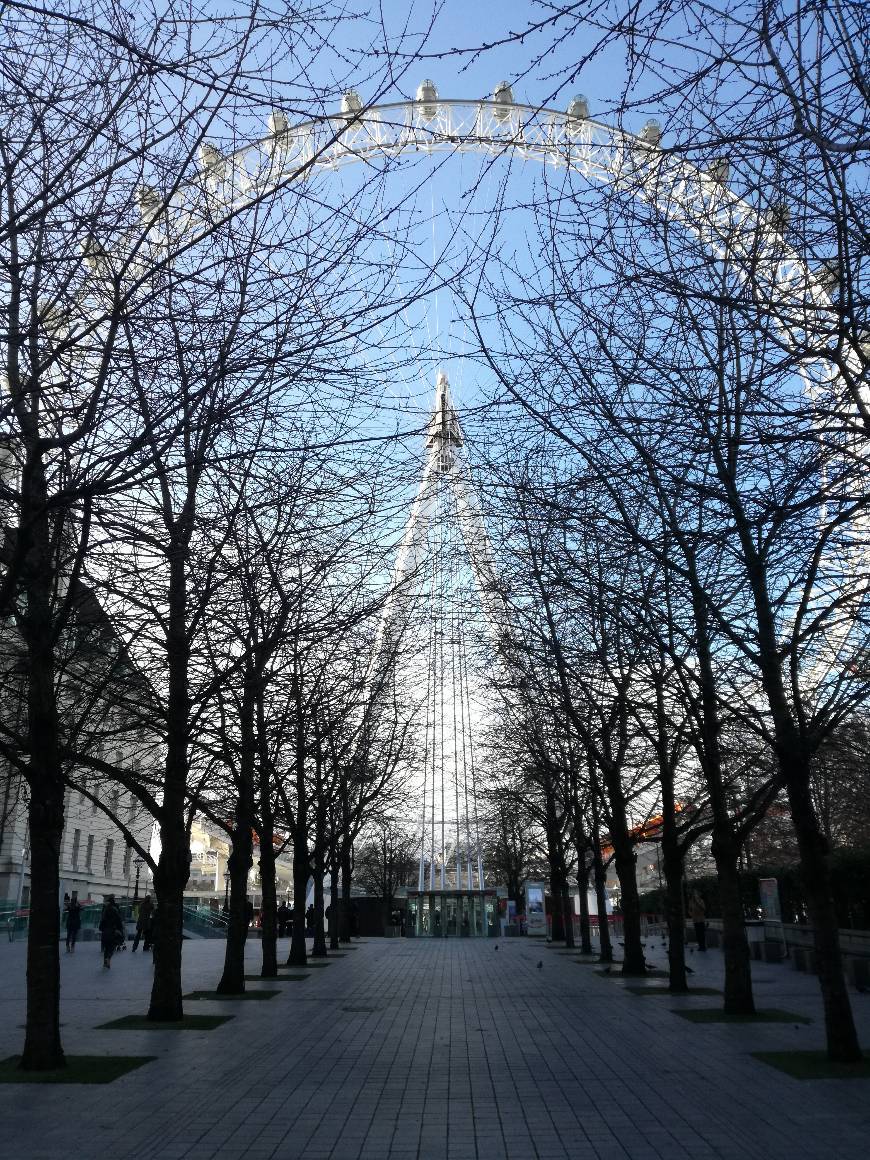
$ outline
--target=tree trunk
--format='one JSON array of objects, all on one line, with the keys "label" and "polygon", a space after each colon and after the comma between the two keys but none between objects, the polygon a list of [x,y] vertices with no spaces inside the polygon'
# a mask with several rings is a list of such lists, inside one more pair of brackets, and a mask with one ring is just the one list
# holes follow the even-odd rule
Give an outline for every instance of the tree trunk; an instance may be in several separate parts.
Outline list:
[{"label": "tree trunk", "polygon": [[294,901],[291,943],[287,962],[287,966],[305,966],[307,962],[305,923],[306,895],[310,869],[306,835],[301,844],[298,839],[294,843],[293,877],[294,885]]},{"label": "tree trunk", "polygon": [[259,862],[262,896],[261,926],[262,952],[261,976],[265,978],[275,978],[278,972],[277,955],[277,895],[275,861],[271,817],[264,823],[261,809],[260,834],[260,857]]},{"label": "tree trunk", "polygon": [[166,726],[167,740],[160,825],[161,852],[154,880],[158,906],[154,924],[154,974],[148,1016],[150,1021],[177,1021],[183,1018],[181,967],[183,930],[183,892],[190,874],[189,839],[185,823],[190,709],[189,690],[189,647],[186,621],[187,607],[187,536],[180,531],[178,541],[169,549],[169,621],[166,634],[168,682]]},{"label": "tree trunk", "polygon": [[586,863],[586,850],[584,844],[583,848],[578,850],[579,865],[578,876],[578,886],[580,905],[580,938],[581,942],[580,949],[583,954],[591,954],[592,950],[588,896],[589,882],[589,869]]},{"label": "tree trunk", "polygon": [[288,966],[304,966],[307,961],[305,934],[305,917],[307,885],[310,874],[310,862],[308,842],[308,807],[305,768],[307,755],[305,746],[304,717],[299,674],[297,670],[293,675],[292,685],[296,715],[295,743],[296,785],[296,814],[293,836],[294,849],[293,858],[294,902],[291,944],[287,961]]},{"label": "tree trunk", "polygon": [[550,934],[553,941],[561,941],[565,938],[564,913],[565,877],[560,845],[557,834],[557,825],[553,811],[549,808],[552,804],[548,798],[548,816],[547,835],[548,859],[550,870],[551,923]]},{"label": "tree trunk", "polygon": [[564,938],[567,948],[574,948],[575,944],[573,920],[574,916],[572,900],[566,877],[563,887],[562,900]]},{"label": "tree trunk", "polygon": [[324,923],[324,892],[322,864],[318,864],[314,869],[314,938],[311,957],[327,957],[328,953],[326,943]]},{"label": "tree trunk", "polygon": [[154,975],[147,1018],[153,1022],[178,1021],[183,1018],[181,967],[183,928],[183,892],[189,876],[189,842],[186,830],[180,818],[176,815],[171,819],[163,817],[160,828],[161,852],[154,878],[157,908],[153,923],[153,947]]},{"label": "tree trunk", "polygon": [[674,839],[663,832],[662,843],[662,862],[666,885],[664,905],[668,936],[669,991],[673,993],[686,993],[688,989],[685,956],[685,918],[683,902],[683,857]]},{"label": "tree trunk", "polygon": [[271,793],[272,789],[271,768],[265,713],[265,693],[261,674],[256,691],[256,697],[259,797],[260,872],[263,904],[261,929],[262,951],[261,978],[276,978],[278,973],[277,952],[277,897],[274,818]]},{"label": "tree trunk", "polygon": [[248,880],[253,861],[253,833],[256,825],[255,788],[256,733],[255,729],[256,685],[252,668],[246,664],[243,690],[239,706],[240,757],[231,853],[228,860],[231,892],[224,966],[217,990],[219,994],[243,994],[245,990],[245,949],[249,931],[250,913],[248,898]]},{"label": "tree trunk", "polygon": [[600,829],[597,803],[597,789],[593,788],[593,823],[591,836],[593,857],[593,871],[598,917],[600,960],[605,963],[611,963],[613,959],[612,945],[607,907],[606,878],[606,870],[603,858],[600,837]]},{"label": "tree trunk", "polygon": [[[47,776],[40,777],[38,798],[32,787],[28,811],[30,843],[30,916],[27,946],[27,1000],[25,1041],[20,1065],[24,1070],[37,1071],[64,1067],[65,1061],[61,1042],[59,1013],[60,993],[59,947],[60,931],[59,884],[59,855],[63,826],[64,786],[59,778],[52,784]],[[31,762],[38,758],[31,752]]]},{"label": "tree trunk", "polygon": [[798,760],[787,764],[789,802],[800,854],[800,868],[814,935],[814,947],[820,987],[823,999],[828,1058],[835,1062],[856,1063],[863,1059],[844,976],[837,917],[833,896],[828,844],[818,824],[809,789],[809,770],[806,762]]},{"label": "tree trunk", "polygon": [[252,852],[253,846],[250,819],[243,816],[243,808],[237,801],[237,815],[232,838],[232,849],[227,863],[230,876],[230,910],[228,921],[223,973],[216,989],[219,994],[243,994],[245,990],[245,951],[249,927],[248,881],[253,859]]},{"label": "tree trunk", "polygon": [[344,838],[342,842],[341,863],[341,915],[340,940],[347,943],[351,941],[353,930],[352,916],[351,879],[352,872],[351,868],[352,846],[350,838]]},{"label": "tree trunk", "polygon": [[752,986],[750,955],[746,937],[738,866],[739,846],[734,840],[730,832],[723,837],[713,830],[712,851],[716,864],[723,925],[723,948],[725,972],[724,991],[724,1011],[729,1014],[754,1014],[755,1010]]},{"label": "tree trunk", "polygon": [[338,950],[340,946],[339,939],[339,925],[341,908],[339,886],[339,876],[337,864],[336,850],[334,846],[331,853],[330,870],[330,885],[329,946],[331,950]]},{"label": "tree trunk", "polygon": [[641,917],[639,897],[636,878],[636,858],[633,846],[627,832],[623,831],[617,838],[616,832],[612,833],[615,866],[620,885],[620,901],[623,924],[623,936],[624,954],[622,974],[636,976],[646,974],[645,958],[641,938]]},{"label": "tree trunk", "polygon": [[30,793],[28,812],[31,894],[27,957],[27,994],[25,1039],[20,1066],[26,1070],[46,1070],[65,1066],[60,1034],[60,963],[59,861],[64,822],[64,783],[59,751],[59,726],[55,685],[54,626],[52,611],[54,571],[50,530],[45,506],[46,486],[41,459],[31,449],[21,477],[21,536],[30,537],[21,574],[27,602],[20,622],[27,651],[27,744],[29,759],[26,775]]}]

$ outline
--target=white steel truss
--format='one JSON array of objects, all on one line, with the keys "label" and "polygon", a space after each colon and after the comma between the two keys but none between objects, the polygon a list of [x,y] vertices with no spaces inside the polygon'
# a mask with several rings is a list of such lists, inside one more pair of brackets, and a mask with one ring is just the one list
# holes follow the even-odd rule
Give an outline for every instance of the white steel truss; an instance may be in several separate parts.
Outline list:
[{"label": "white steel truss", "polygon": [[[421,806],[419,889],[425,889],[428,866],[429,889],[445,889],[448,862],[455,871],[456,889],[483,889],[485,885],[477,809],[477,787],[471,731],[471,705],[468,690],[468,664],[462,627],[447,609],[444,552],[432,554],[429,534],[442,534],[438,524],[445,519],[445,495],[451,500],[449,516],[455,519],[494,655],[499,658],[507,629],[504,602],[498,586],[493,551],[463,453],[464,437],[450,394],[447,375],[438,372],[435,403],[426,428],[426,456],[417,490],[400,540],[389,591],[382,612],[372,669],[377,669],[386,638],[400,639],[416,609],[425,603],[429,612],[426,765]],[[444,757],[446,747],[451,752],[455,820],[448,826],[447,780]],[[444,687],[449,687],[453,704],[445,711]],[[440,866],[440,881],[436,883],[436,866]],[[444,737],[445,723],[452,736]]]},{"label": "white steel truss", "polygon": [[[106,248],[93,238],[85,246],[85,259],[94,275],[136,278],[146,274],[149,265],[208,237],[220,222],[318,170],[333,170],[352,162],[394,158],[405,152],[478,152],[513,155],[579,173],[592,182],[615,185],[654,206],[665,219],[679,223],[698,238],[709,253],[729,263],[754,286],[783,335],[785,344],[793,349],[822,351],[837,335],[827,272],[814,273],[784,239],[778,214],[760,211],[727,189],[728,161],[716,159],[706,173],[678,154],[659,149],[660,130],[638,136],[588,117],[584,101],[575,100],[567,112],[516,104],[502,88],[493,100],[440,99],[430,81],[423,84],[418,99],[364,108],[355,92],[346,94],[341,114],[291,125],[280,110],[270,115],[267,135],[227,154],[208,144],[201,145],[197,178],[181,183],[167,200],[151,187],[141,187],[137,194],[141,223]],[[807,383],[831,381],[838,373],[823,355],[814,355],[804,368]],[[853,375],[861,372],[858,352],[845,350],[845,361]]]}]

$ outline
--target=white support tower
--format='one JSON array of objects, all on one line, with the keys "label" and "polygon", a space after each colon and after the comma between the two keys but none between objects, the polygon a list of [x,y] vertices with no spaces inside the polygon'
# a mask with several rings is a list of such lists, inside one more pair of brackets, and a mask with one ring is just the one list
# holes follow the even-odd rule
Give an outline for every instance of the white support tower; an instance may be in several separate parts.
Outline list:
[{"label": "white support tower", "polygon": [[[383,611],[373,663],[376,669],[388,634],[393,640],[405,633],[412,619],[424,608],[428,626],[426,649],[426,744],[420,808],[420,848],[418,890],[484,890],[485,883],[477,803],[477,770],[473,737],[474,707],[470,693],[467,606],[470,595],[482,611],[488,651],[498,653],[505,634],[503,601],[498,589],[493,554],[481,510],[470,481],[461,425],[453,403],[446,374],[438,372],[433,409],[425,429],[426,455],[420,482],[400,540],[390,589]],[[471,580],[470,591],[461,589],[463,577]]]}]

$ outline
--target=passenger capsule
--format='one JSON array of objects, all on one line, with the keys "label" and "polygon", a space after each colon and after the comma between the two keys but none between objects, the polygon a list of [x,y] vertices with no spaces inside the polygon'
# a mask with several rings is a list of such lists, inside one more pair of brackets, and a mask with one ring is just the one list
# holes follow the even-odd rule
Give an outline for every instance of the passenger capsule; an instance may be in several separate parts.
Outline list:
[{"label": "passenger capsule", "polygon": [[341,101],[341,115],[350,120],[358,116],[362,109],[362,103],[359,95],[356,90],[350,89],[344,92]]},{"label": "passenger capsule", "polygon": [[580,94],[576,94],[569,103],[567,110],[567,115],[570,120],[575,121],[582,121],[589,118],[589,105],[588,100],[585,95]]},{"label": "passenger capsule", "polygon": [[657,147],[661,140],[663,133],[662,127],[659,121],[655,119],[649,119],[644,125],[639,135],[642,141],[647,145],[651,147]]},{"label": "passenger capsule", "polygon": [[511,107],[514,103],[514,97],[512,89],[510,85],[507,81],[501,81],[495,88],[492,99],[494,106],[494,115],[497,121],[504,122],[508,120],[510,116]]},{"label": "passenger capsule", "polygon": [[281,110],[273,109],[267,120],[267,128],[270,136],[275,137],[286,133],[288,128],[288,120],[286,114]]},{"label": "passenger capsule", "polygon": [[425,119],[432,119],[437,115],[438,107],[438,92],[434,82],[430,79],[425,79],[418,87],[416,94],[416,101],[422,104],[422,114]]}]

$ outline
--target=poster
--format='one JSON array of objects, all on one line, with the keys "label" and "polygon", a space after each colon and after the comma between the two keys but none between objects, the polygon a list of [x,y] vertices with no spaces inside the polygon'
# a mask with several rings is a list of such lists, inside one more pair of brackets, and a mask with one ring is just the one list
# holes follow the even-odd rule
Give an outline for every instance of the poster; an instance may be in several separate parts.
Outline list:
[{"label": "poster", "polygon": [[547,929],[545,907],[545,885],[541,882],[526,882],[525,887],[527,935],[538,937],[546,937]]}]

